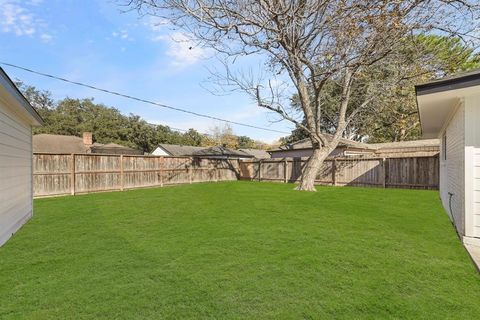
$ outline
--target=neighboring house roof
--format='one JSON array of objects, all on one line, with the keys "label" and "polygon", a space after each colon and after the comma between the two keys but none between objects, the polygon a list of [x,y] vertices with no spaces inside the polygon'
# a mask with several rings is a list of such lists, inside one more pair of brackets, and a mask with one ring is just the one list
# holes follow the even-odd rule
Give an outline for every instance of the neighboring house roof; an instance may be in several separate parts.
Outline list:
[{"label": "neighboring house roof", "polygon": [[193,155],[196,151],[199,151],[205,149],[205,147],[187,146],[183,145],[165,144],[161,144],[157,147],[159,147],[172,156],[189,156]]},{"label": "neighboring house roof", "polygon": [[43,125],[44,121],[19,90],[13,82],[0,66],[0,94],[8,96],[12,102],[19,106],[20,112],[30,119],[31,125],[38,126]]},{"label": "neighboring house roof", "polygon": [[74,136],[59,135],[49,134],[38,134],[33,136],[33,152],[44,153],[87,153],[88,149],[83,142],[82,138]]},{"label": "neighboring house roof", "polygon": [[[273,149],[269,150],[269,152],[292,150],[311,149],[312,145],[311,140],[307,138],[291,144],[286,145]],[[338,146],[342,147],[346,147],[362,149],[375,149],[367,144],[343,138],[341,138],[339,142]],[[328,139],[332,139],[332,135],[326,135]]]},{"label": "neighboring house roof", "polygon": [[115,143],[111,143],[105,144],[94,143],[91,147],[90,150],[91,148],[92,153],[102,153],[109,154],[107,153],[118,154],[133,154],[142,155],[144,151],[140,150],[131,148],[121,145]]},{"label": "neighboring house roof", "polygon": [[75,136],[48,134],[38,134],[33,136],[33,152],[38,153],[54,153],[65,154],[75,153],[77,154],[92,153],[135,154],[143,154],[143,151],[134,149],[114,143],[105,144],[97,143],[97,142],[90,145],[85,145],[83,138]]},{"label": "neighboring house roof", "polygon": [[[439,139],[416,140],[412,141],[390,142],[386,143],[375,143],[373,144],[361,143],[346,139],[342,139],[339,144],[340,147],[346,147],[351,148],[368,150],[372,152],[383,152],[398,149],[417,149],[434,148],[439,147],[440,143]],[[270,152],[293,150],[311,149],[312,147],[310,140],[305,139],[295,143],[277,148],[269,151]]]},{"label": "neighboring house roof", "polygon": [[251,155],[243,151],[230,149],[225,147],[219,146],[215,146],[213,147],[207,148],[197,151],[193,153],[193,156],[215,156],[230,157],[249,158],[253,158],[253,155]]},{"label": "neighboring house roof", "polygon": [[249,154],[258,159],[264,159],[271,158],[270,154],[265,150],[255,149],[240,149],[238,150],[246,153]]},{"label": "neighboring house roof", "polygon": [[251,149],[245,149],[235,150],[219,146],[209,147],[188,146],[184,145],[164,144],[160,144],[158,147],[162,149],[171,156],[221,156],[236,157],[249,158],[253,157],[262,158],[270,158],[270,156],[267,152],[263,150]]},{"label": "neighboring house roof", "polygon": [[407,148],[411,148],[434,147],[439,147],[440,143],[440,139],[427,139],[423,140],[419,140],[407,141],[395,142],[381,143],[367,144],[370,146],[376,149],[377,150],[386,149]]},{"label": "neighboring house roof", "polygon": [[103,144],[102,147],[107,148],[128,148],[128,147],[114,143],[109,143],[107,144]]}]

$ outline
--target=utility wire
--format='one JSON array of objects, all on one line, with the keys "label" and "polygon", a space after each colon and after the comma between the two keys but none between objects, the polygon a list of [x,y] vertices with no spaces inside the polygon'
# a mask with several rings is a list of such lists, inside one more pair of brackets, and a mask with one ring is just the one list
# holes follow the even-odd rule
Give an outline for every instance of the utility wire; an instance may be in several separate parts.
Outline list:
[{"label": "utility wire", "polygon": [[0,64],[15,68],[32,73],[38,75],[62,81],[68,83],[88,88],[94,90],[114,95],[133,100],[137,101],[180,112],[193,115],[199,117],[211,119],[223,122],[232,124],[266,131],[287,134],[291,133],[257,126],[228,120],[205,114],[203,114],[167,105],[144,99],[113,91],[101,88],[91,85],[80,82],[70,80],[60,77],[45,73],[44,73],[20,66],[5,62],[0,61]]},{"label": "utility wire", "polygon": [[[178,128],[172,127],[166,124],[149,123],[147,122],[149,125],[154,126],[156,127],[161,126],[167,127],[172,130],[175,131],[186,133],[190,130]],[[211,136],[210,134],[203,132],[198,132],[202,135],[207,136]]]}]

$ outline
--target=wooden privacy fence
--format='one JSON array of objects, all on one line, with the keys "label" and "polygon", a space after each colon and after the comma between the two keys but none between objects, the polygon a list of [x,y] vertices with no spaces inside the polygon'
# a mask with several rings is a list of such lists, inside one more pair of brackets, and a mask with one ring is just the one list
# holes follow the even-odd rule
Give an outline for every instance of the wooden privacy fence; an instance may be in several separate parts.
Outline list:
[{"label": "wooden privacy fence", "polygon": [[42,154],[36,153],[33,157],[33,188],[35,197],[83,193],[129,189],[187,183],[219,181],[238,180],[238,160],[196,158],[184,157],[169,157],[122,155],[88,154]]},{"label": "wooden privacy fence", "polygon": [[[205,158],[91,154],[36,154],[33,158],[33,188],[35,197],[120,190],[178,184],[235,180],[247,180],[289,182],[298,182],[307,159],[273,159],[240,161],[228,159],[212,159]],[[439,156],[422,157],[386,158],[346,158],[326,159],[316,179],[316,184],[363,186],[420,189],[439,189]]]},{"label": "wooden privacy fence", "polygon": [[[389,188],[432,189],[438,189],[439,183],[439,159],[437,154],[436,156],[395,158],[346,158],[326,159],[316,179],[317,184],[344,186],[367,186]],[[264,160],[249,160],[240,162],[240,179],[249,180],[286,182],[297,182],[308,159],[266,159]]]}]

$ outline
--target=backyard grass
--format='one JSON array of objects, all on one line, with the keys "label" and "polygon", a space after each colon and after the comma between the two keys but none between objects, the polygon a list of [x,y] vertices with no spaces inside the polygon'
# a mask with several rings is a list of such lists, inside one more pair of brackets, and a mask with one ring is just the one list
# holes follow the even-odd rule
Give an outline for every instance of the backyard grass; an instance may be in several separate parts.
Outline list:
[{"label": "backyard grass", "polygon": [[294,185],[244,182],[197,184],[164,188],[34,200],[35,216],[0,251],[0,319],[116,319],[173,318],[326,319],[330,318],[381,319],[390,318],[413,319],[478,319],[480,315],[480,278],[441,207],[437,192],[387,189],[318,187],[318,193],[303,193],[292,191]]}]

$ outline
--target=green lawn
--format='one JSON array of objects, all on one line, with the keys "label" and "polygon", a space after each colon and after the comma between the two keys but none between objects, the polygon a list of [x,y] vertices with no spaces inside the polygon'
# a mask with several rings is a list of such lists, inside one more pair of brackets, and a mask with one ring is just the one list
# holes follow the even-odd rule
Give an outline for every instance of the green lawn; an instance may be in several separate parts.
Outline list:
[{"label": "green lawn", "polygon": [[319,187],[317,194],[292,191],[294,185],[244,182],[197,184],[163,188],[35,200],[35,216],[0,251],[0,319],[102,319],[185,318],[314,319],[341,318],[480,319],[480,278],[464,250],[439,202],[437,192],[385,189]]}]

